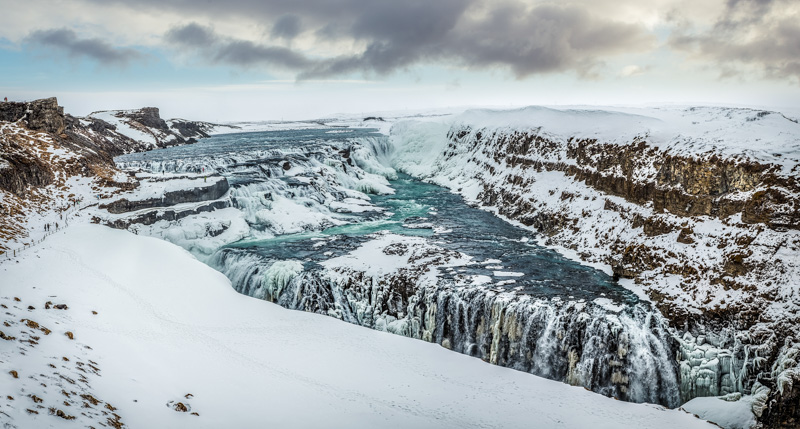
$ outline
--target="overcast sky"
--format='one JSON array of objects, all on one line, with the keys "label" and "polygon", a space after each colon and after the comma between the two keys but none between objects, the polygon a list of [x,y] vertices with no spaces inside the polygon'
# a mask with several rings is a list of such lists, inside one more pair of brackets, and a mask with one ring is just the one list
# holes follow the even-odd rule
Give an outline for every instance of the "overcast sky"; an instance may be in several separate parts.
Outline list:
[{"label": "overcast sky", "polygon": [[794,0],[347,0],[237,0],[215,1],[177,0],[0,0],[0,96],[24,100],[56,95],[69,113],[85,114],[94,110],[159,106],[163,116],[224,121],[239,120],[312,118],[340,112],[361,112],[469,105],[502,106],[584,104],[596,105],[666,103],[749,105],[797,108],[800,104],[800,1]]}]

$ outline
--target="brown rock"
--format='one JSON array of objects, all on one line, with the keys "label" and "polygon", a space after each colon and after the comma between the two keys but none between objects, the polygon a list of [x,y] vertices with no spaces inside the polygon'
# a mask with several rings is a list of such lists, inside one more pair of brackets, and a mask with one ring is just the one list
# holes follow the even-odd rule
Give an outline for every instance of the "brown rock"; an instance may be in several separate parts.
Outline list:
[{"label": "brown rock", "polygon": [[684,244],[693,244],[695,241],[692,236],[694,232],[693,229],[689,228],[682,228],[678,236],[677,241]]}]

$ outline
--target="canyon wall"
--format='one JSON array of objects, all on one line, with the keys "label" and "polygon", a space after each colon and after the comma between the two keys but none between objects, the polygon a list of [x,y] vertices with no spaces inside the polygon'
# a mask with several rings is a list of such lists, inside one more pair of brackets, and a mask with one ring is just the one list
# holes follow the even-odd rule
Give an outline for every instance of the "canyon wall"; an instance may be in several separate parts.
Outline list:
[{"label": "canyon wall", "polygon": [[[763,384],[773,393],[764,414],[768,415],[796,393],[786,393],[797,381],[796,362],[785,357],[798,337],[800,297],[800,168],[794,141],[784,135],[800,135],[798,123],[777,113],[740,110],[699,112],[688,109],[680,114],[698,124],[700,118],[724,123],[717,133],[739,142],[737,147],[725,147],[724,138],[678,129],[664,137],[671,123],[619,113],[531,110],[510,118],[491,112],[463,116],[447,124],[401,123],[393,127],[394,166],[423,179],[446,186],[474,203],[543,234],[542,244],[559,248],[588,263],[607,268],[627,286],[650,298],[678,335],[686,332],[685,352],[678,356],[683,379],[696,387],[717,386],[706,394],[722,394],[724,385],[739,382],[746,393]],[[744,379],[722,381],[731,362]],[[764,126],[759,138],[743,141],[757,126]],[[783,146],[768,140],[772,134],[789,142]],[[717,353],[699,346],[713,341]]]}]

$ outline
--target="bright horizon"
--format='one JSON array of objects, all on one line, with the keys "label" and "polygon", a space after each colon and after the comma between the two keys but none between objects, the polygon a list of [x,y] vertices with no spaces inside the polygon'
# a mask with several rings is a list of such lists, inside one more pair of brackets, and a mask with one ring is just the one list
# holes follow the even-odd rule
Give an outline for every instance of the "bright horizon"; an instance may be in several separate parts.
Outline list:
[{"label": "bright horizon", "polygon": [[0,96],[20,101],[55,96],[69,114],[84,115],[97,110],[160,107],[163,116],[222,122],[309,119],[332,115],[467,106],[516,107],[531,105],[641,105],[664,104],[727,105],[796,110],[800,108],[800,62],[797,42],[800,31],[800,5],[793,1],[718,0],[697,4],[687,0],[660,0],[643,4],[633,1],[520,1],[457,0],[394,2],[349,0],[290,2],[279,0],[260,2],[244,0],[202,5],[186,0],[124,2],[120,1],[75,0],[57,7],[45,0],[23,3],[0,0],[6,19],[0,31]]}]

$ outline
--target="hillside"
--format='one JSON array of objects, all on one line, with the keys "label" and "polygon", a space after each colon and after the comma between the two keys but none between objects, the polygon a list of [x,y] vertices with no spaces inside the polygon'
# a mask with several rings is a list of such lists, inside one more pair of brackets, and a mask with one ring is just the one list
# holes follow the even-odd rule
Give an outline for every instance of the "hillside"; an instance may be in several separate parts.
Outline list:
[{"label": "hillside", "polygon": [[139,186],[136,178],[117,169],[112,158],[121,154],[195,142],[197,138],[207,137],[209,132],[222,126],[208,123],[175,119],[168,122],[161,119],[157,108],[145,108],[137,110],[100,112],[81,118],[65,114],[55,98],[24,102],[0,103],[0,213],[6,214],[0,220],[0,253],[23,248],[42,239],[47,233],[43,227],[48,224],[63,226],[78,207],[94,204],[97,196],[106,197],[122,191],[129,191]]}]

